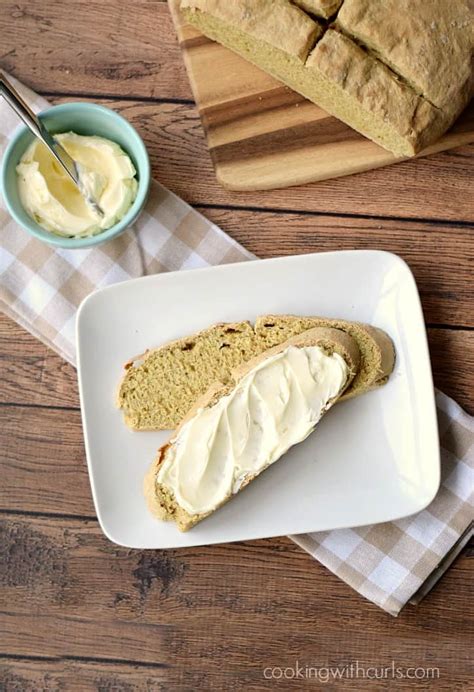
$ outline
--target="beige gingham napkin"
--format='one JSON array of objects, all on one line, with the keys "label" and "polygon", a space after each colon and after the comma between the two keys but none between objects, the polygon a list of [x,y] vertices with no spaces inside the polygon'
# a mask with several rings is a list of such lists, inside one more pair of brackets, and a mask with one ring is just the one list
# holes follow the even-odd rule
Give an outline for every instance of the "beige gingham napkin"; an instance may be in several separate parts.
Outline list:
[{"label": "beige gingham napkin", "polygon": [[[154,181],[145,212],[133,228],[107,244],[91,249],[67,251],[51,248],[32,238],[11,220],[0,202],[1,254],[1,298],[3,311],[73,364],[75,360],[74,330],[76,310],[83,298],[97,288],[147,274],[252,259],[252,255],[163,186]],[[361,594],[394,615],[441,572],[461,538],[466,539],[473,516],[474,420],[463,412],[457,404],[441,393],[437,393],[438,414],[442,456],[442,485],[437,497],[427,509],[416,515],[399,521],[374,526],[294,536],[296,542]],[[0,156],[17,124],[16,118],[0,98]],[[23,93],[37,111],[46,107],[47,102],[23,87]]]}]

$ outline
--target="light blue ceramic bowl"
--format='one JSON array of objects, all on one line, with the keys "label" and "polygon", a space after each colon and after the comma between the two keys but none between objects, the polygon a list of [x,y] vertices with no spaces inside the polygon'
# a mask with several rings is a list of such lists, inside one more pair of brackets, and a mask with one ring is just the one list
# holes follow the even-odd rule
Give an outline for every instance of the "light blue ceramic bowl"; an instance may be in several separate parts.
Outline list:
[{"label": "light blue ceramic bowl", "polygon": [[56,235],[45,230],[30,217],[22,206],[18,193],[16,167],[21,157],[34,137],[26,126],[18,130],[7,148],[3,158],[0,176],[0,186],[9,212],[16,222],[37,238],[47,243],[64,248],[74,249],[94,246],[105,242],[119,235],[137,219],[145,204],[150,184],[150,164],[146,148],[141,138],[134,128],[122,117],[114,111],[105,107],[91,103],[75,102],[52,107],[41,113],[41,118],[50,132],[54,134],[71,131],[83,135],[96,135],[105,137],[119,144],[130,157],[137,171],[138,189],[135,201],[122,220],[110,228],[94,236],[86,238],[67,238]]}]

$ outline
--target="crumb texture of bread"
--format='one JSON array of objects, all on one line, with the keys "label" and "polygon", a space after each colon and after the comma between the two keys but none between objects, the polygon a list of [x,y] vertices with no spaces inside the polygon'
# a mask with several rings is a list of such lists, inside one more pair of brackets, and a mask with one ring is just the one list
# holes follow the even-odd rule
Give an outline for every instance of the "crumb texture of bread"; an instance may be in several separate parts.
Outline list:
[{"label": "crumb texture of bread", "polygon": [[118,395],[118,406],[123,410],[126,424],[133,429],[142,430],[172,429],[184,417],[195,400],[205,392],[212,382],[219,381],[225,382],[233,368],[255,355],[255,335],[252,327],[247,321],[238,323],[218,324],[197,334],[174,341],[156,349],[151,350],[129,362],[125,366],[125,374],[120,384]]},{"label": "crumb texture of bread", "polygon": [[[297,7],[285,0],[279,0],[275,6],[266,0],[261,0],[265,7],[265,14],[259,11],[260,3],[254,7],[250,0],[240,0],[229,2],[213,0],[213,12],[203,11],[208,5],[208,0],[183,0],[181,7],[187,20],[210,38],[233,50],[249,61],[298,91],[298,85],[306,59],[323,31],[320,25]],[[242,29],[242,22],[225,19],[232,8],[232,16],[238,15],[238,8],[244,16],[257,17],[260,22],[249,30]],[[280,9],[284,6],[291,14],[291,19],[286,12],[271,12],[271,22],[267,16],[268,9]],[[280,27],[279,31],[287,37],[284,41],[276,40],[275,21]],[[295,34],[295,17],[303,17],[304,21],[302,25],[297,21],[298,30]]]},{"label": "crumb texture of bread", "polygon": [[[268,72],[307,98],[399,157],[413,156],[441,136],[455,120],[471,98],[473,81],[472,58],[474,43],[473,15],[464,0],[307,0],[276,0],[270,3],[265,0],[182,0],[181,7],[186,19],[210,38],[219,42]],[[312,31],[303,17],[314,24]]]},{"label": "crumb texture of bread", "polygon": [[225,396],[233,391],[243,379],[257,367],[291,347],[302,348],[317,346],[327,356],[338,355],[346,364],[346,375],[336,394],[329,399],[322,410],[321,415],[335,402],[352,381],[360,366],[360,353],[357,344],[351,336],[340,330],[330,327],[314,327],[264,351],[254,358],[236,368],[232,372],[230,381],[226,384],[216,383],[197,401],[167,443],[159,449],[156,457],[144,479],[144,494],[150,512],[159,519],[175,521],[180,531],[186,531],[211,514],[247,485],[277,459],[271,461],[256,472],[246,476],[237,491],[232,486],[221,501],[209,511],[192,514],[185,510],[177,501],[171,489],[158,480],[159,469],[172,451],[184,426],[203,410],[211,408]]},{"label": "crumb texture of bread", "polygon": [[[210,18],[217,20],[214,24],[215,28],[218,32],[226,27],[233,27],[239,30],[231,37],[239,42],[241,49],[245,49],[245,36],[265,42],[266,48],[270,46],[278,51],[301,61],[305,60],[322,31],[320,25],[294,5],[286,0],[230,0],[182,0],[181,8],[193,17],[194,22],[199,22],[203,11]],[[212,31],[212,20],[208,25]]]},{"label": "crumb texture of bread", "polygon": [[434,132],[441,133],[445,121],[440,111],[417,95],[414,91],[401,82],[385,65],[368,54],[354,42],[341,33],[330,29],[318,43],[306,62],[307,77],[304,83],[305,95],[320,104],[323,108],[382,146],[403,156],[412,156],[424,145],[426,137],[430,138]]},{"label": "crumb texture of bread", "polygon": [[220,324],[152,350],[126,364],[125,374],[119,388],[118,405],[123,411],[126,424],[134,430],[151,430],[174,429],[194,405],[214,382],[227,382],[231,376],[231,371],[269,348],[276,346],[290,338],[315,327],[333,327],[348,333],[356,342],[361,354],[360,368],[348,390],[343,395],[343,399],[359,395],[384,383],[393,370],[395,354],[392,342],[388,335],[380,329],[359,323],[322,317],[305,317],[286,315],[268,315],[257,318],[254,328],[247,322]]}]

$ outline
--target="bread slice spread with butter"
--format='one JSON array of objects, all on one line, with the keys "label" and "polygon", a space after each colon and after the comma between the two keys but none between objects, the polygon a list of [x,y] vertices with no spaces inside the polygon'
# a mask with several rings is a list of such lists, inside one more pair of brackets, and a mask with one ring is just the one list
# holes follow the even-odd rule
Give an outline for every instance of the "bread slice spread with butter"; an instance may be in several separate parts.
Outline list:
[{"label": "bread slice spread with butter", "polygon": [[470,100],[473,83],[472,58],[474,46],[474,21],[467,0],[292,0],[181,0],[181,9],[186,19],[206,35],[238,53],[364,135],[400,157],[411,157],[433,142],[447,130]]},{"label": "bread slice spread with butter", "polygon": [[144,493],[150,510],[158,519],[175,521],[180,531],[186,531],[215,511],[281,457],[287,450],[307,437],[322,417],[348,387],[359,369],[360,355],[356,342],[346,333],[338,329],[317,327],[306,331],[263,353],[234,370],[228,383],[215,383],[194,406],[168,442],[161,447],[144,481]]},{"label": "bread slice spread with butter", "polygon": [[257,318],[254,327],[248,321],[218,324],[204,330],[148,351],[125,364],[125,373],[120,385],[118,395],[118,405],[123,411],[126,424],[134,430],[151,430],[174,429],[196,402],[215,381],[228,382],[232,370],[268,349],[280,344],[288,339],[314,327],[331,327],[340,329],[350,335],[356,342],[361,355],[360,367],[350,385],[341,398],[344,399],[362,394],[385,383],[394,367],[395,351],[390,337],[381,329],[357,322],[321,317],[305,317],[286,315],[265,315]]}]

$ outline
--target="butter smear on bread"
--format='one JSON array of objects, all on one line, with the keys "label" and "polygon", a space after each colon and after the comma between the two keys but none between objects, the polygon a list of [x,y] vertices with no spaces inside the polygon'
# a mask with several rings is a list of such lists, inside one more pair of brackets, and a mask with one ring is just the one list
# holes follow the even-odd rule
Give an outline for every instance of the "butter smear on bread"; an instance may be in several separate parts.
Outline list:
[{"label": "butter smear on bread", "polygon": [[293,337],[232,370],[227,383],[215,382],[195,404],[168,442],[161,446],[144,479],[144,492],[149,510],[160,520],[173,520],[181,531],[187,531],[212,513],[242,490],[291,447],[307,437],[327,410],[336,402],[351,383],[360,366],[360,352],[355,339],[337,328],[315,327]]}]

